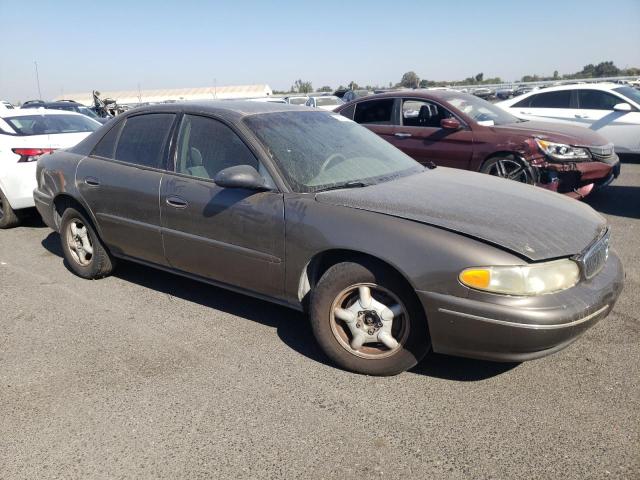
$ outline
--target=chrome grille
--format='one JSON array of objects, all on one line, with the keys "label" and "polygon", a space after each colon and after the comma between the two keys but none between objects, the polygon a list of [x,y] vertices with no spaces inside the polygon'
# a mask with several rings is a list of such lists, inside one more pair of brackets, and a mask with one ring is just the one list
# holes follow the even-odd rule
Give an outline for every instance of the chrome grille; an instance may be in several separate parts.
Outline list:
[{"label": "chrome grille", "polygon": [[610,232],[608,231],[595,243],[580,257],[579,262],[582,268],[585,278],[588,279],[592,278],[600,272],[604,266],[608,258],[609,248]]},{"label": "chrome grille", "polygon": [[614,152],[614,147],[611,143],[606,145],[600,146],[592,146],[588,147],[591,154],[594,159],[602,161],[606,161],[612,157]]}]

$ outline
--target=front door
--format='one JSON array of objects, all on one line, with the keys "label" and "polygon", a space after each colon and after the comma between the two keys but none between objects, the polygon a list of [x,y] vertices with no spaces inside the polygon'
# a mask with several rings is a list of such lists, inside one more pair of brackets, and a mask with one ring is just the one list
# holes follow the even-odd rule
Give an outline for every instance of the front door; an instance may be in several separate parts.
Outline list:
[{"label": "front door", "polygon": [[227,167],[238,165],[251,165],[261,172],[268,183],[272,182],[269,175],[237,133],[225,123],[212,118],[186,114],[181,122],[175,154],[175,173],[166,175],[162,182],[160,203],[164,244],[167,259],[172,267],[199,276],[266,295],[282,296],[284,273],[284,208],[283,195],[276,191],[258,192],[252,190],[217,187],[213,179],[218,172]]},{"label": "front door", "polygon": [[160,230],[160,216],[159,199],[161,179],[165,168],[171,128],[176,114],[164,113],[155,113],[129,117],[109,131],[97,145],[91,155],[81,161],[77,167],[76,180],[79,192],[95,216],[104,242],[114,254],[134,258],[161,265],[166,265]]},{"label": "front door", "polygon": [[473,132],[464,125],[458,130],[445,129],[441,127],[441,120],[454,117],[452,113],[440,105],[426,100],[406,98],[402,100],[401,117],[401,125],[394,134],[393,144],[420,163],[425,164],[431,161],[438,165],[455,168],[467,169],[473,153]]}]

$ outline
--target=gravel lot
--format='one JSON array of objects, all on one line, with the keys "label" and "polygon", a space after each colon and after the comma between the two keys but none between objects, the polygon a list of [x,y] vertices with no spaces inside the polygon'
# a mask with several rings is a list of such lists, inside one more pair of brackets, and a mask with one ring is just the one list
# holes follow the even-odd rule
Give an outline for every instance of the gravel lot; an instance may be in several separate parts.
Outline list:
[{"label": "gravel lot", "polygon": [[0,479],[37,478],[304,478],[571,479],[640,478],[640,163],[636,158],[624,164],[621,177],[607,190],[594,195],[588,202],[607,216],[613,226],[613,244],[626,264],[626,287],[613,313],[567,349],[553,356],[523,364],[498,364],[431,355],[413,371],[393,378],[376,378],[354,375],[331,367],[316,347],[304,317],[293,311],[130,263],[121,263],[115,276],[94,282],[77,279],[63,265],[58,237],[34,218],[27,226],[0,233]]}]

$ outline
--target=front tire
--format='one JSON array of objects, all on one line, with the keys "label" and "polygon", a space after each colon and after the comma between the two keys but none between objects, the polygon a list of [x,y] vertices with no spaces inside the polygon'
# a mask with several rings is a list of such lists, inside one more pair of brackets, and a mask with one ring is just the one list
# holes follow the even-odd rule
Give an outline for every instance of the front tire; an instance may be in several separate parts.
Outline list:
[{"label": "front tire", "polygon": [[86,279],[98,279],[109,275],[113,270],[115,262],[99,238],[93,226],[82,213],[73,208],[67,208],[64,212],[61,219],[60,235],[64,257],[70,269],[77,275]]},{"label": "front tire", "polygon": [[524,160],[518,158],[514,155],[500,155],[487,159],[480,169],[480,173],[486,173],[491,175],[532,185],[539,182],[539,175],[537,170]]},{"label": "front tire", "polygon": [[0,229],[7,229],[15,227],[20,225],[20,219],[15,211],[14,211],[4,193],[0,188]]},{"label": "front tire", "polygon": [[360,262],[345,262],[334,265],[325,272],[312,293],[310,305],[310,317],[312,329],[317,342],[329,358],[339,366],[352,372],[382,376],[395,375],[414,367],[426,354],[431,346],[425,314],[413,290],[401,276],[394,271],[375,262],[364,259]]}]

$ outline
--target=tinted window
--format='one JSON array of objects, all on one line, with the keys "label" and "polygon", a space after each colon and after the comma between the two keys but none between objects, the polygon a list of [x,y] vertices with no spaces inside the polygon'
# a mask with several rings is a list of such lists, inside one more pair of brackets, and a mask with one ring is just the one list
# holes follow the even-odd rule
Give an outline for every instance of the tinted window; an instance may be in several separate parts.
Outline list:
[{"label": "tinted window", "polygon": [[122,123],[120,123],[109,130],[109,132],[101,139],[93,150],[92,155],[98,156],[106,158],[113,159],[114,158],[116,142],[117,142],[119,132],[120,132]]},{"label": "tinted window", "polygon": [[596,90],[578,90],[578,103],[580,109],[611,110],[613,110],[614,105],[624,102],[620,98],[605,92]]},{"label": "tinted window", "polygon": [[532,108],[570,108],[571,96],[571,90],[565,90],[561,91],[547,92],[534,95],[528,98],[530,102],[528,106]]},{"label": "tinted window", "polygon": [[258,170],[258,162],[250,150],[232,129],[221,122],[205,117],[186,115],[181,124],[177,148],[177,157],[176,172],[202,178],[214,178],[219,171],[232,166],[241,165],[250,165]]},{"label": "tinted window", "polygon": [[452,117],[451,113],[435,103],[418,100],[404,100],[402,111],[403,125],[407,126],[426,127],[430,127],[441,128],[440,123],[442,119]]},{"label": "tinted window", "polygon": [[101,124],[93,120],[81,115],[57,114],[36,114],[27,116],[5,117],[4,119],[19,135],[37,135],[88,132],[92,132],[100,128]]},{"label": "tinted window", "polygon": [[393,111],[394,99],[382,99],[380,100],[375,100],[358,103],[356,107],[354,119],[357,123],[366,124],[393,124],[392,117]]},{"label": "tinted window", "polygon": [[342,110],[340,113],[342,115],[350,119],[353,119],[355,110],[355,105],[350,105]]},{"label": "tinted window", "polygon": [[115,157],[118,160],[143,166],[158,168],[164,168],[165,147],[174,118],[174,114],[146,114],[127,118],[117,145]]},{"label": "tinted window", "polygon": [[619,87],[614,89],[614,91],[635,102],[640,105],[640,91],[632,87],[628,86]]}]

